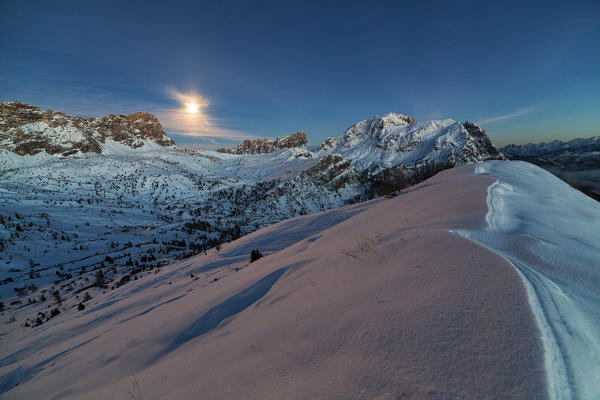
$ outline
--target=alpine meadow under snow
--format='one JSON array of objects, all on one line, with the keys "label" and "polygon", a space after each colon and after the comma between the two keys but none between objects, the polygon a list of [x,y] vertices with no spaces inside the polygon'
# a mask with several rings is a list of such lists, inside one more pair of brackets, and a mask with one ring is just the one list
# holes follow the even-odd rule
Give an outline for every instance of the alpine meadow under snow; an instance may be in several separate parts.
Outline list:
[{"label": "alpine meadow under snow", "polygon": [[304,132],[272,140],[246,141],[236,148],[205,151],[177,148],[151,114],[141,113],[84,119],[11,101],[0,106],[0,289],[2,321],[0,332],[0,397],[15,399],[122,399],[127,398],[446,399],[470,398],[600,399],[600,204],[537,166],[521,161],[507,161],[475,123],[444,120],[419,122],[401,114],[390,113],[357,123],[320,145],[307,145]]}]

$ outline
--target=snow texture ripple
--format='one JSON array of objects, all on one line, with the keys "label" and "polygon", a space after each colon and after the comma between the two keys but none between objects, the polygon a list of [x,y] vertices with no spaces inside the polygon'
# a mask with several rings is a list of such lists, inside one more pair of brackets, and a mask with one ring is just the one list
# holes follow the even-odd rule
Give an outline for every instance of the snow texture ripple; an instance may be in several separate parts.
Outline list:
[{"label": "snow texture ripple", "polygon": [[490,175],[498,179],[488,189],[488,213],[486,217],[487,227],[479,231],[462,231],[458,233],[496,252],[513,264],[523,279],[532,309],[542,336],[549,395],[550,399],[600,399],[600,204],[569,186],[551,174],[531,164],[524,162],[491,161],[477,165],[475,174]]}]

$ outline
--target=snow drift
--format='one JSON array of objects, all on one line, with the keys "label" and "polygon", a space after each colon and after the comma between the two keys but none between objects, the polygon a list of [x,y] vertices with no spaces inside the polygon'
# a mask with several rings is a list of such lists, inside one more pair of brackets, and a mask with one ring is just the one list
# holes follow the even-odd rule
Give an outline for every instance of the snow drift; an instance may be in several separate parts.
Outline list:
[{"label": "snow drift", "polygon": [[554,399],[600,399],[600,292],[600,204],[572,188],[553,175],[528,163],[515,161],[511,162],[490,162],[476,166],[476,174],[492,176],[497,180],[489,187],[488,194],[489,211],[486,217],[487,227],[483,230],[461,233],[502,255],[518,269],[527,286],[531,304],[542,332],[545,350],[545,362],[550,388],[550,397]]}]

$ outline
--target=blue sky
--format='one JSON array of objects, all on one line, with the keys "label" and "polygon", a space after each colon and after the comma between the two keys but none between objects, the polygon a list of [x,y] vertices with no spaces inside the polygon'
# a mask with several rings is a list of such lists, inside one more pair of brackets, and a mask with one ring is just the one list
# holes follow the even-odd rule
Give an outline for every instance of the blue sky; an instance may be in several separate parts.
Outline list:
[{"label": "blue sky", "polygon": [[[276,137],[305,129],[312,144],[340,134],[352,123],[391,111],[403,113],[419,120],[447,118],[478,121],[498,145],[600,135],[600,1],[444,2],[229,2],[221,1],[171,2],[0,1],[0,101],[17,100],[50,109],[86,116],[145,111],[156,113],[168,132],[181,143],[205,143],[254,136]],[[201,112],[193,117],[182,111],[184,99],[201,103]]]}]

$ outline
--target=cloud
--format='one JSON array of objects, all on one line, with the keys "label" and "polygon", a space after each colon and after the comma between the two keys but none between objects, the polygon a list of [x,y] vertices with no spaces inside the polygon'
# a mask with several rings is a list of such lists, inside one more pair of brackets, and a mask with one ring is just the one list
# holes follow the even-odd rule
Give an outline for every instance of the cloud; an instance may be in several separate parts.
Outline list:
[{"label": "cloud", "polygon": [[521,108],[517,108],[517,109],[510,113],[478,120],[477,122],[479,125],[483,125],[505,120],[516,118],[521,116],[527,114],[538,111],[542,108],[542,104],[535,104],[530,106]]},{"label": "cloud", "polygon": [[[27,69],[28,65],[7,64],[5,60],[0,60],[0,101],[16,100],[37,106],[43,109],[50,109],[85,117],[100,117],[110,114],[127,114],[139,111],[146,111],[155,115],[167,133],[196,137],[207,136],[238,140],[255,136],[224,127],[225,122],[210,115],[211,102],[204,95],[192,90],[186,92],[167,87],[159,97],[148,98],[146,94],[138,94],[125,89],[109,88],[74,77],[57,77],[43,71],[35,73],[35,81],[31,82],[27,75],[23,76],[16,73],[21,67]],[[188,104],[195,104],[197,110],[194,114],[187,111]],[[174,100],[179,106],[172,106]]]},{"label": "cloud", "polygon": [[[205,136],[236,139],[252,137],[252,135],[237,131],[221,127],[218,121],[208,113],[208,108],[211,103],[206,97],[195,91],[181,92],[170,87],[167,91],[170,98],[178,102],[181,106],[177,108],[158,109],[154,111],[165,130],[181,135],[198,137]],[[190,112],[188,108],[192,108],[196,112]]]}]

